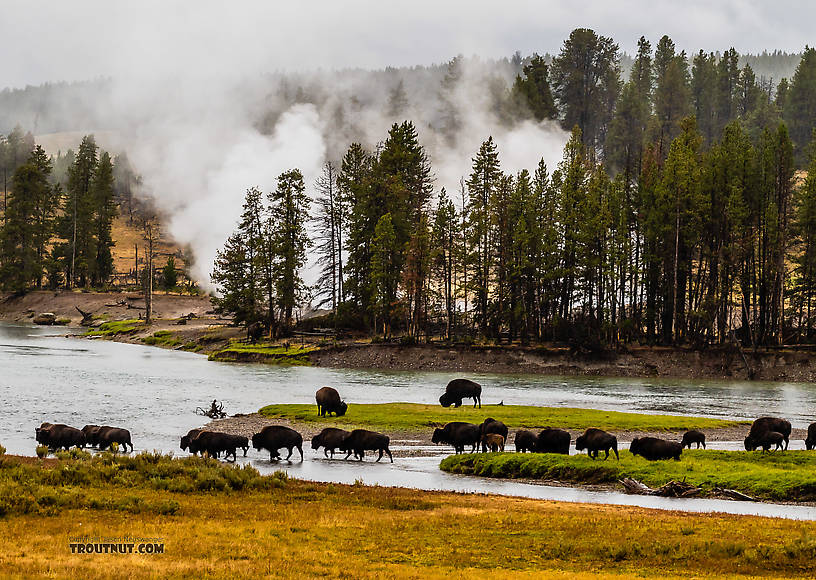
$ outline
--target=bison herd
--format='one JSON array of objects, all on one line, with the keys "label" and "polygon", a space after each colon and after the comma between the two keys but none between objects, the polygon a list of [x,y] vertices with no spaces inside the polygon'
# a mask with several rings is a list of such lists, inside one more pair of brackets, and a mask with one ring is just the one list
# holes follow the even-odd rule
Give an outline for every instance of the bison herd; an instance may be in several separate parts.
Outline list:
[{"label": "bison herd", "polygon": [[[107,426],[89,425],[79,429],[62,424],[43,423],[35,432],[36,441],[52,450],[89,446],[103,450],[111,448],[115,442],[125,452],[134,450],[128,429]],[[509,429],[503,422],[490,417],[478,425],[465,422],[450,422],[433,431],[431,439],[434,444],[450,445],[458,453],[482,451],[503,452],[508,441]],[[312,450],[323,449],[324,457],[333,459],[336,452],[344,453],[346,461],[353,453],[356,460],[362,461],[367,451],[378,453],[376,461],[380,461],[384,454],[393,462],[388,435],[363,429],[346,430],[332,427],[323,429],[311,439]],[[180,448],[191,453],[237,460],[237,450],[241,449],[245,458],[250,446],[250,439],[242,436],[199,429],[193,429],[181,437]],[[673,459],[679,460],[683,450],[692,446],[707,448],[705,434],[696,430],[686,430],[680,442],[646,436],[634,438],[628,447],[631,453],[650,461]],[[296,449],[303,462],[303,436],[292,428],[280,425],[269,425],[251,437],[251,446],[258,451],[269,451],[271,461],[280,460],[283,448],[288,452],[284,460],[289,460]],[[786,419],[762,417],[753,422],[744,442],[745,450],[787,450],[792,426]],[[536,433],[526,429],[515,431],[515,452],[570,454],[571,434],[563,429],[548,427]],[[596,428],[589,428],[575,440],[576,452],[586,451],[590,458],[597,459],[601,451],[605,461],[612,452],[619,461],[618,442],[616,436]],[[439,401],[443,407],[458,407],[468,398],[481,408],[481,385],[466,379],[456,379],[449,382]],[[339,417],[346,414],[349,406],[332,387],[322,387],[315,394],[319,417],[333,414]],[[805,445],[808,450],[816,449],[816,422],[809,426]]]}]

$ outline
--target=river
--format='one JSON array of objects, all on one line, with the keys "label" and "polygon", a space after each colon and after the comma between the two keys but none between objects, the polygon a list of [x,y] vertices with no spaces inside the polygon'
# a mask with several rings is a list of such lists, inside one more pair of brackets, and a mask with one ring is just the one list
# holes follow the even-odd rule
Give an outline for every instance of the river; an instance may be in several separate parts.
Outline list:
[{"label": "river", "polygon": [[[0,324],[0,400],[3,404],[0,441],[11,454],[34,455],[34,428],[44,421],[64,423],[80,427],[88,423],[122,426],[131,430],[136,449],[155,449],[179,454],[178,436],[203,423],[193,410],[217,398],[230,414],[253,412],[268,403],[313,403],[315,390],[328,384],[338,389],[350,403],[403,401],[434,404],[452,373],[376,371],[218,363],[196,354],[107,341],[65,338],[66,329]],[[811,384],[792,383],[697,381],[615,378],[518,376],[474,374],[483,387],[483,403],[527,404],[710,416],[739,420],[769,414],[787,417],[795,427],[806,427],[816,406],[816,388]],[[708,500],[672,500],[450,475],[438,470],[440,456],[400,458],[393,464],[327,461],[308,448],[305,462],[273,464],[252,449],[247,460],[263,472],[281,468],[304,479],[350,483],[358,479],[370,484],[462,491],[696,511],[722,511],[816,520],[816,508]]]}]

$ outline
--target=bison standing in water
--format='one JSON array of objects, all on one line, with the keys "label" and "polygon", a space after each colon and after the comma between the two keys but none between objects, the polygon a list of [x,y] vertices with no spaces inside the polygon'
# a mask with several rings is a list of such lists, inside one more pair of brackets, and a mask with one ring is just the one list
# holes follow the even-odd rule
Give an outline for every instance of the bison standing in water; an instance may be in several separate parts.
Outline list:
[{"label": "bison standing in water", "polygon": [[96,441],[100,450],[104,450],[110,447],[114,442],[121,446],[124,452],[128,452],[128,445],[133,452],[133,447],[129,430],[121,428],[106,426],[101,426],[96,433]]},{"label": "bison standing in water", "polygon": [[588,428],[585,433],[576,439],[576,450],[579,451],[586,449],[590,458],[597,459],[599,451],[605,451],[606,455],[604,459],[608,459],[610,450],[613,450],[617,459],[619,460],[616,437],[600,429],[594,428]]},{"label": "bison standing in water", "polygon": [[361,429],[354,429],[339,447],[340,451],[347,451],[346,460],[353,453],[358,460],[362,461],[366,450],[379,451],[379,456],[376,461],[381,461],[384,452],[393,464],[393,458],[389,448],[390,438],[380,433]]},{"label": "bison standing in water", "polygon": [[630,452],[634,455],[639,455],[650,461],[669,459],[674,459],[679,461],[683,448],[680,443],[673,441],[668,441],[652,437],[635,437],[630,445]]},{"label": "bison standing in water", "polygon": [[482,436],[482,444],[484,453],[488,448],[491,452],[504,451],[505,443],[505,438],[501,435],[497,433],[487,433]]},{"label": "bison standing in water", "polygon": [[452,405],[457,408],[461,406],[464,398],[471,398],[474,402],[474,408],[478,405],[481,409],[481,401],[480,399],[482,388],[479,384],[467,379],[454,379],[447,384],[445,392],[439,399],[440,404],[446,408]]},{"label": "bison standing in water", "polygon": [[312,438],[311,444],[313,451],[323,447],[324,449],[324,456],[328,457],[330,452],[332,459],[336,449],[340,448],[344,441],[350,434],[350,432],[339,428],[325,428],[317,435]]},{"label": "bison standing in water", "polygon": [[464,453],[464,449],[466,445],[471,445],[471,454],[475,451],[481,438],[479,426],[471,423],[461,422],[449,422],[442,428],[435,429],[432,438],[432,442],[436,444],[440,443],[452,445],[456,453]]},{"label": "bison standing in water", "polygon": [[318,409],[318,415],[323,416],[333,413],[337,416],[342,416],[346,413],[348,405],[342,401],[338,392],[334,388],[328,387],[323,387],[316,392],[316,401]]},{"label": "bison standing in water", "polygon": [[699,431],[695,430],[687,430],[683,435],[681,442],[681,447],[684,448],[688,447],[690,450],[692,444],[696,444],[696,448],[699,449],[701,445],[705,449],[706,447],[705,434]]},{"label": "bison standing in water", "polygon": [[189,449],[191,453],[196,454],[198,449],[195,450],[191,448],[191,442],[204,430],[198,429],[192,429],[185,435],[181,437],[180,444],[180,449],[187,451]]},{"label": "bison standing in water", "polygon": [[515,444],[516,452],[524,453],[528,451],[532,452],[536,451],[538,440],[536,434],[528,430],[518,430],[515,435]]},{"label": "bison standing in water", "polygon": [[765,437],[765,433],[770,432],[776,432],[782,435],[784,443],[784,449],[787,450],[790,435],[792,430],[790,422],[784,419],[769,417],[761,417],[754,421],[752,425],[749,433],[744,442],[746,450],[751,451],[762,445],[760,443]]},{"label": "bison standing in water", "polygon": [[84,433],[79,429],[62,424],[57,424],[43,423],[40,427],[35,429],[35,438],[37,442],[54,450],[62,448],[66,450],[73,446],[84,448],[86,441]]},{"label": "bison standing in water", "polygon": [[281,459],[278,450],[285,447],[288,451],[287,461],[290,459],[294,449],[298,450],[300,454],[300,460],[303,461],[302,440],[302,436],[296,431],[288,427],[276,425],[270,425],[265,427],[258,433],[252,436],[252,442],[254,449],[258,450],[267,449],[270,453],[270,460],[274,460]]},{"label": "bison standing in water", "polygon": [[571,439],[571,435],[567,431],[560,429],[548,427],[541,431],[537,438],[537,444],[535,450],[542,453],[555,453],[569,455],[569,448]]},{"label": "bison standing in water", "polygon": [[247,437],[223,433],[208,431],[201,431],[190,443],[191,451],[195,450],[218,458],[223,451],[225,459],[231,455],[233,456],[233,461],[237,461],[237,449],[242,447],[245,457],[249,446]]}]

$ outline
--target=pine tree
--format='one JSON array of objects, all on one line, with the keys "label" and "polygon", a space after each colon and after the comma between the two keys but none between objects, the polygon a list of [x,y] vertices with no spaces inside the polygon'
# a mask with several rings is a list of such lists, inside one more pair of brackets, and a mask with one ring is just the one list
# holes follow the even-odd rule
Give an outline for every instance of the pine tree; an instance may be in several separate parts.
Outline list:
[{"label": "pine tree", "polygon": [[667,36],[663,36],[657,46],[654,60],[655,82],[654,106],[657,125],[655,140],[658,144],[658,153],[662,159],[668,154],[669,147],[674,139],[681,131],[680,122],[689,112],[690,103],[688,66],[685,52],[675,54],[675,46],[672,40]]},{"label": "pine tree", "polygon": [[89,135],[83,138],[76,156],[74,164],[70,167],[62,218],[59,223],[59,235],[65,242],[60,250],[64,262],[68,287],[87,286],[91,281],[91,275],[96,256],[96,243],[94,227],[94,201],[92,185],[97,163],[97,148],[93,136]]},{"label": "pine tree", "polygon": [[436,283],[441,289],[445,315],[445,338],[451,340],[454,323],[455,297],[455,281],[460,252],[460,227],[459,216],[453,203],[443,187],[440,193],[432,231],[431,252],[431,261]]},{"label": "pine tree", "polygon": [[779,98],[784,100],[783,115],[790,131],[790,137],[797,148],[797,155],[799,159],[804,159],[805,147],[810,142],[812,128],[816,125],[816,49],[806,46],[796,71],[788,86],[783,87],[781,82],[778,91]]},{"label": "pine tree", "polygon": [[96,255],[91,271],[92,284],[96,286],[106,283],[110,279],[114,269],[111,249],[114,245],[111,232],[113,220],[117,214],[117,208],[114,198],[114,186],[113,167],[109,154],[103,151],[100,155],[92,180],[90,194],[94,208],[92,225],[95,236],[95,244]]},{"label": "pine tree", "polygon": [[375,321],[374,326],[375,330],[381,325],[385,339],[390,336],[394,313],[399,275],[392,266],[398,252],[396,240],[396,234],[390,213],[388,213],[379,218],[375,228],[374,237],[372,241],[371,284],[374,303]]},{"label": "pine tree", "polygon": [[556,118],[557,113],[549,82],[549,67],[541,56],[534,54],[530,59],[528,64],[523,67],[524,78],[517,74],[512,89],[512,97],[514,101],[523,104],[535,120],[539,121]]}]

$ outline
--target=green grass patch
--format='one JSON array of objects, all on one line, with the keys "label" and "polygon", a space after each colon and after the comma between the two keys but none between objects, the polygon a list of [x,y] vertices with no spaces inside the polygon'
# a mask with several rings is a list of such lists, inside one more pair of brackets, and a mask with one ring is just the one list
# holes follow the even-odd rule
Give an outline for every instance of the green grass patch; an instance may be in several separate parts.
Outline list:
[{"label": "green grass patch", "polygon": [[84,334],[86,336],[113,336],[123,334],[133,334],[144,327],[143,321],[135,319],[129,319],[131,320],[114,321],[106,322],[104,323],[96,329],[90,330]]},{"label": "green grass patch", "polygon": [[548,426],[570,429],[582,429],[593,427],[609,430],[663,431],[689,429],[709,429],[737,426],[740,422],[706,418],[663,415],[655,415],[572,408],[505,405],[483,405],[481,409],[465,406],[445,409],[440,406],[409,403],[359,404],[350,403],[346,416],[325,418],[318,417],[316,405],[290,404],[278,404],[265,406],[259,411],[262,415],[305,423],[318,423],[365,426],[388,430],[410,430],[440,426],[451,421],[479,423],[488,417],[503,421],[510,429],[525,428],[533,429]]},{"label": "green grass patch", "polygon": [[679,461],[672,460],[651,462],[625,451],[620,451],[620,462],[611,456],[609,460],[593,460],[585,455],[499,453],[454,455],[444,459],[439,466],[443,471],[500,478],[552,479],[566,482],[593,483],[615,482],[625,477],[634,478],[652,487],[658,487],[672,480],[685,481],[700,487],[707,493],[718,487],[734,489],[759,498],[774,500],[812,501],[816,499],[816,453],[804,451],[773,452],[769,453],[736,451],[686,450]]},{"label": "green grass patch", "polygon": [[226,362],[259,362],[292,365],[310,365],[309,353],[317,349],[311,346],[292,346],[288,347],[263,343],[247,343],[233,342],[226,348],[215,352],[209,355],[210,360]]},{"label": "green grass patch", "polygon": [[177,339],[172,331],[166,330],[161,330],[156,332],[151,336],[145,337],[141,339],[143,343],[153,346],[174,347],[180,345],[181,341]]}]

